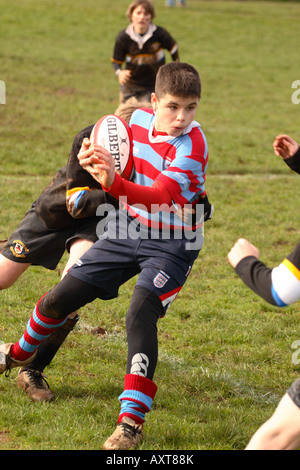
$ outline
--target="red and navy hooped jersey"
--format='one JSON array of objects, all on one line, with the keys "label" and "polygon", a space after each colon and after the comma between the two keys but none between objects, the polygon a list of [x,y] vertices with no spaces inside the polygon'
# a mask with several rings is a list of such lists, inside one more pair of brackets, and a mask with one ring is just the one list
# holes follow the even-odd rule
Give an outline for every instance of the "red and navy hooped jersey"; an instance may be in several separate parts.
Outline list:
[{"label": "red and navy hooped jersey", "polygon": [[206,138],[198,123],[194,120],[181,136],[173,137],[166,134],[154,137],[153,131],[155,120],[155,116],[152,110],[144,108],[134,112],[130,122],[133,138],[133,149],[135,173],[133,182],[143,186],[152,186],[155,180],[161,182],[168,190],[172,197],[173,208],[169,209],[150,212],[134,205],[127,205],[127,209],[130,215],[137,217],[141,223],[155,228],[162,227],[184,227],[188,225],[175,213],[176,209],[188,204],[193,204],[200,195],[205,195],[205,177],[208,160],[208,150]]}]

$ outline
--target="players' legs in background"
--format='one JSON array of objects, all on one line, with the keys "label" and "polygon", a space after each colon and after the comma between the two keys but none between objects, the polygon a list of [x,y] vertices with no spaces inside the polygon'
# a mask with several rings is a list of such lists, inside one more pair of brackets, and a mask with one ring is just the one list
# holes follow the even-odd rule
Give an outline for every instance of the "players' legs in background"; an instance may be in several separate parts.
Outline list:
[{"label": "players' legs in background", "polygon": [[271,418],[262,425],[254,435],[247,446],[245,450],[296,450],[300,448],[300,409],[294,402],[287,393],[286,393],[281,400],[277,408]]},{"label": "players' legs in background", "polygon": [[[166,0],[166,6],[173,7],[176,5],[176,0]],[[181,7],[185,7],[186,5],[186,1],[184,0],[178,0],[177,3],[178,6]]]},{"label": "players' legs in background", "polygon": [[0,290],[6,289],[13,285],[17,280],[26,270],[30,265],[30,263],[21,263],[12,261],[0,254]]},{"label": "players' legs in background", "polygon": [[[54,396],[48,385],[43,374],[46,367],[50,364],[68,335],[74,328],[79,318],[76,312],[72,312],[69,316],[65,324],[49,336],[39,347],[36,355],[31,363],[21,368],[18,377],[18,386],[26,392],[33,401],[47,401],[52,400]],[[70,246],[70,252],[68,261],[63,271],[62,278],[66,275],[71,266],[92,246],[93,242],[83,239],[75,239]]]}]

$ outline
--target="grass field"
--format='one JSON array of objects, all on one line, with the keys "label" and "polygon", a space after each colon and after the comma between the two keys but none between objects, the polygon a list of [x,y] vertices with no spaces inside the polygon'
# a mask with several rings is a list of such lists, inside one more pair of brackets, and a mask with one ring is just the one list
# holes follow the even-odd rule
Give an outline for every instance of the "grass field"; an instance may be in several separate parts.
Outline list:
[{"label": "grass field", "polygon": [[[242,450],[261,423],[270,416],[287,387],[299,376],[300,367],[292,362],[293,342],[299,340],[299,306],[290,306],[284,310],[270,306],[249,291],[236,276],[226,260],[226,254],[239,236],[247,237],[261,249],[262,259],[273,266],[292,250],[300,235],[298,179],[272,152],[272,141],[278,133],[287,133],[299,141],[300,106],[292,103],[292,83],[299,78],[299,3],[279,2],[188,1],[188,9],[166,9],[163,0],[155,0],[156,23],[166,27],[178,40],[181,60],[192,63],[199,70],[204,88],[197,117],[207,137],[210,150],[207,190],[215,208],[214,219],[206,224],[204,247],[182,292],[159,326],[160,355],[155,380],[159,391],[147,420],[141,450]],[[0,105],[1,205],[0,239],[8,236],[32,202],[58,169],[65,164],[75,133],[118,106],[118,87],[111,68],[110,57],[117,32],[126,26],[125,11],[129,2],[121,0],[10,1],[0,0],[0,79],[6,83],[6,105]],[[119,410],[118,395],[122,391],[126,357],[125,317],[135,278],[120,289],[119,298],[108,303],[97,301],[81,310],[80,322],[46,372],[55,396],[54,403],[34,404],[16,386],[16,371],[0,379],[0,450],[97,450],[114,429]],[[32,267],[10,290],[1,292],[0,340],[5,342],[19,340],[37,298],[58,281],[66,256],[54,272]],[[92,334],[95,327],[105,328],[108,334],[103,337]]]}]

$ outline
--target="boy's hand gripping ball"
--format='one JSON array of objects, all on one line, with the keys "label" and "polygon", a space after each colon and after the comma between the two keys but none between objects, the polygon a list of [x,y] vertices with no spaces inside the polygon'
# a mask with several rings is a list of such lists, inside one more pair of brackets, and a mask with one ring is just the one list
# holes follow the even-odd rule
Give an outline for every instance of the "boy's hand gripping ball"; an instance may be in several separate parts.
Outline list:
[{"label": "boy's hand gripping ball", "polygon": [[133,177],[134,170],[132,148],[132,135],[131,130],[127,122],[120,117],[113,115],[107,115],[100,118],[94,126],[90,137],[91,145],[99,145],[107,149],[114,159],[115,161],[115,170],[125,179],[129,180]]}]

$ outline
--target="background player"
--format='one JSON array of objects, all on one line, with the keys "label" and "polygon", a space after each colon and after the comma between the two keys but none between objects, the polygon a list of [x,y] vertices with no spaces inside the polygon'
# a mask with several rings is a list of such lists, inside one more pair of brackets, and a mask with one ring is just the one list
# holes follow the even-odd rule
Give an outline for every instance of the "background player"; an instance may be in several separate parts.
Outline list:
[{"label": "background player", "polygon": [[[230,263],[246,285],[272,305],[283,307],[300,300],[300,242],[289,256],[278,266],[272,270],[259,260],[259,250],[246,239],[239,239],[229,253],[228,258]],[[273,415],[254,435],[247,446],[247,450],[290,450],[297,450],[300,446],[300,379],[297,379],[283,397]],[[300,150],[296,141],[286,135],[279,135],[273,143],[275,154],[281,156],[289,167],[300,174]]]},{"label": "background player", "polygon": [[[152,2],[147,0],[136,0],[129,5],[126,15],[130,22],[129,26],[118,34],[115,42],[112,60],[112,64],[120,85],[120,101],[126,101],[129,97],[134,96],[139,98],[142,96],[149,100],[154,89],[156,75],[158,70],[165,62],[165,56],[164,49],[169,51],[173,61],[179,60],[178,47],[177,43],[165,29],[159,26],[154,25],[152,22],[155,16],[155,10]],[[125,62],[125,69],[121,68]]]}]

